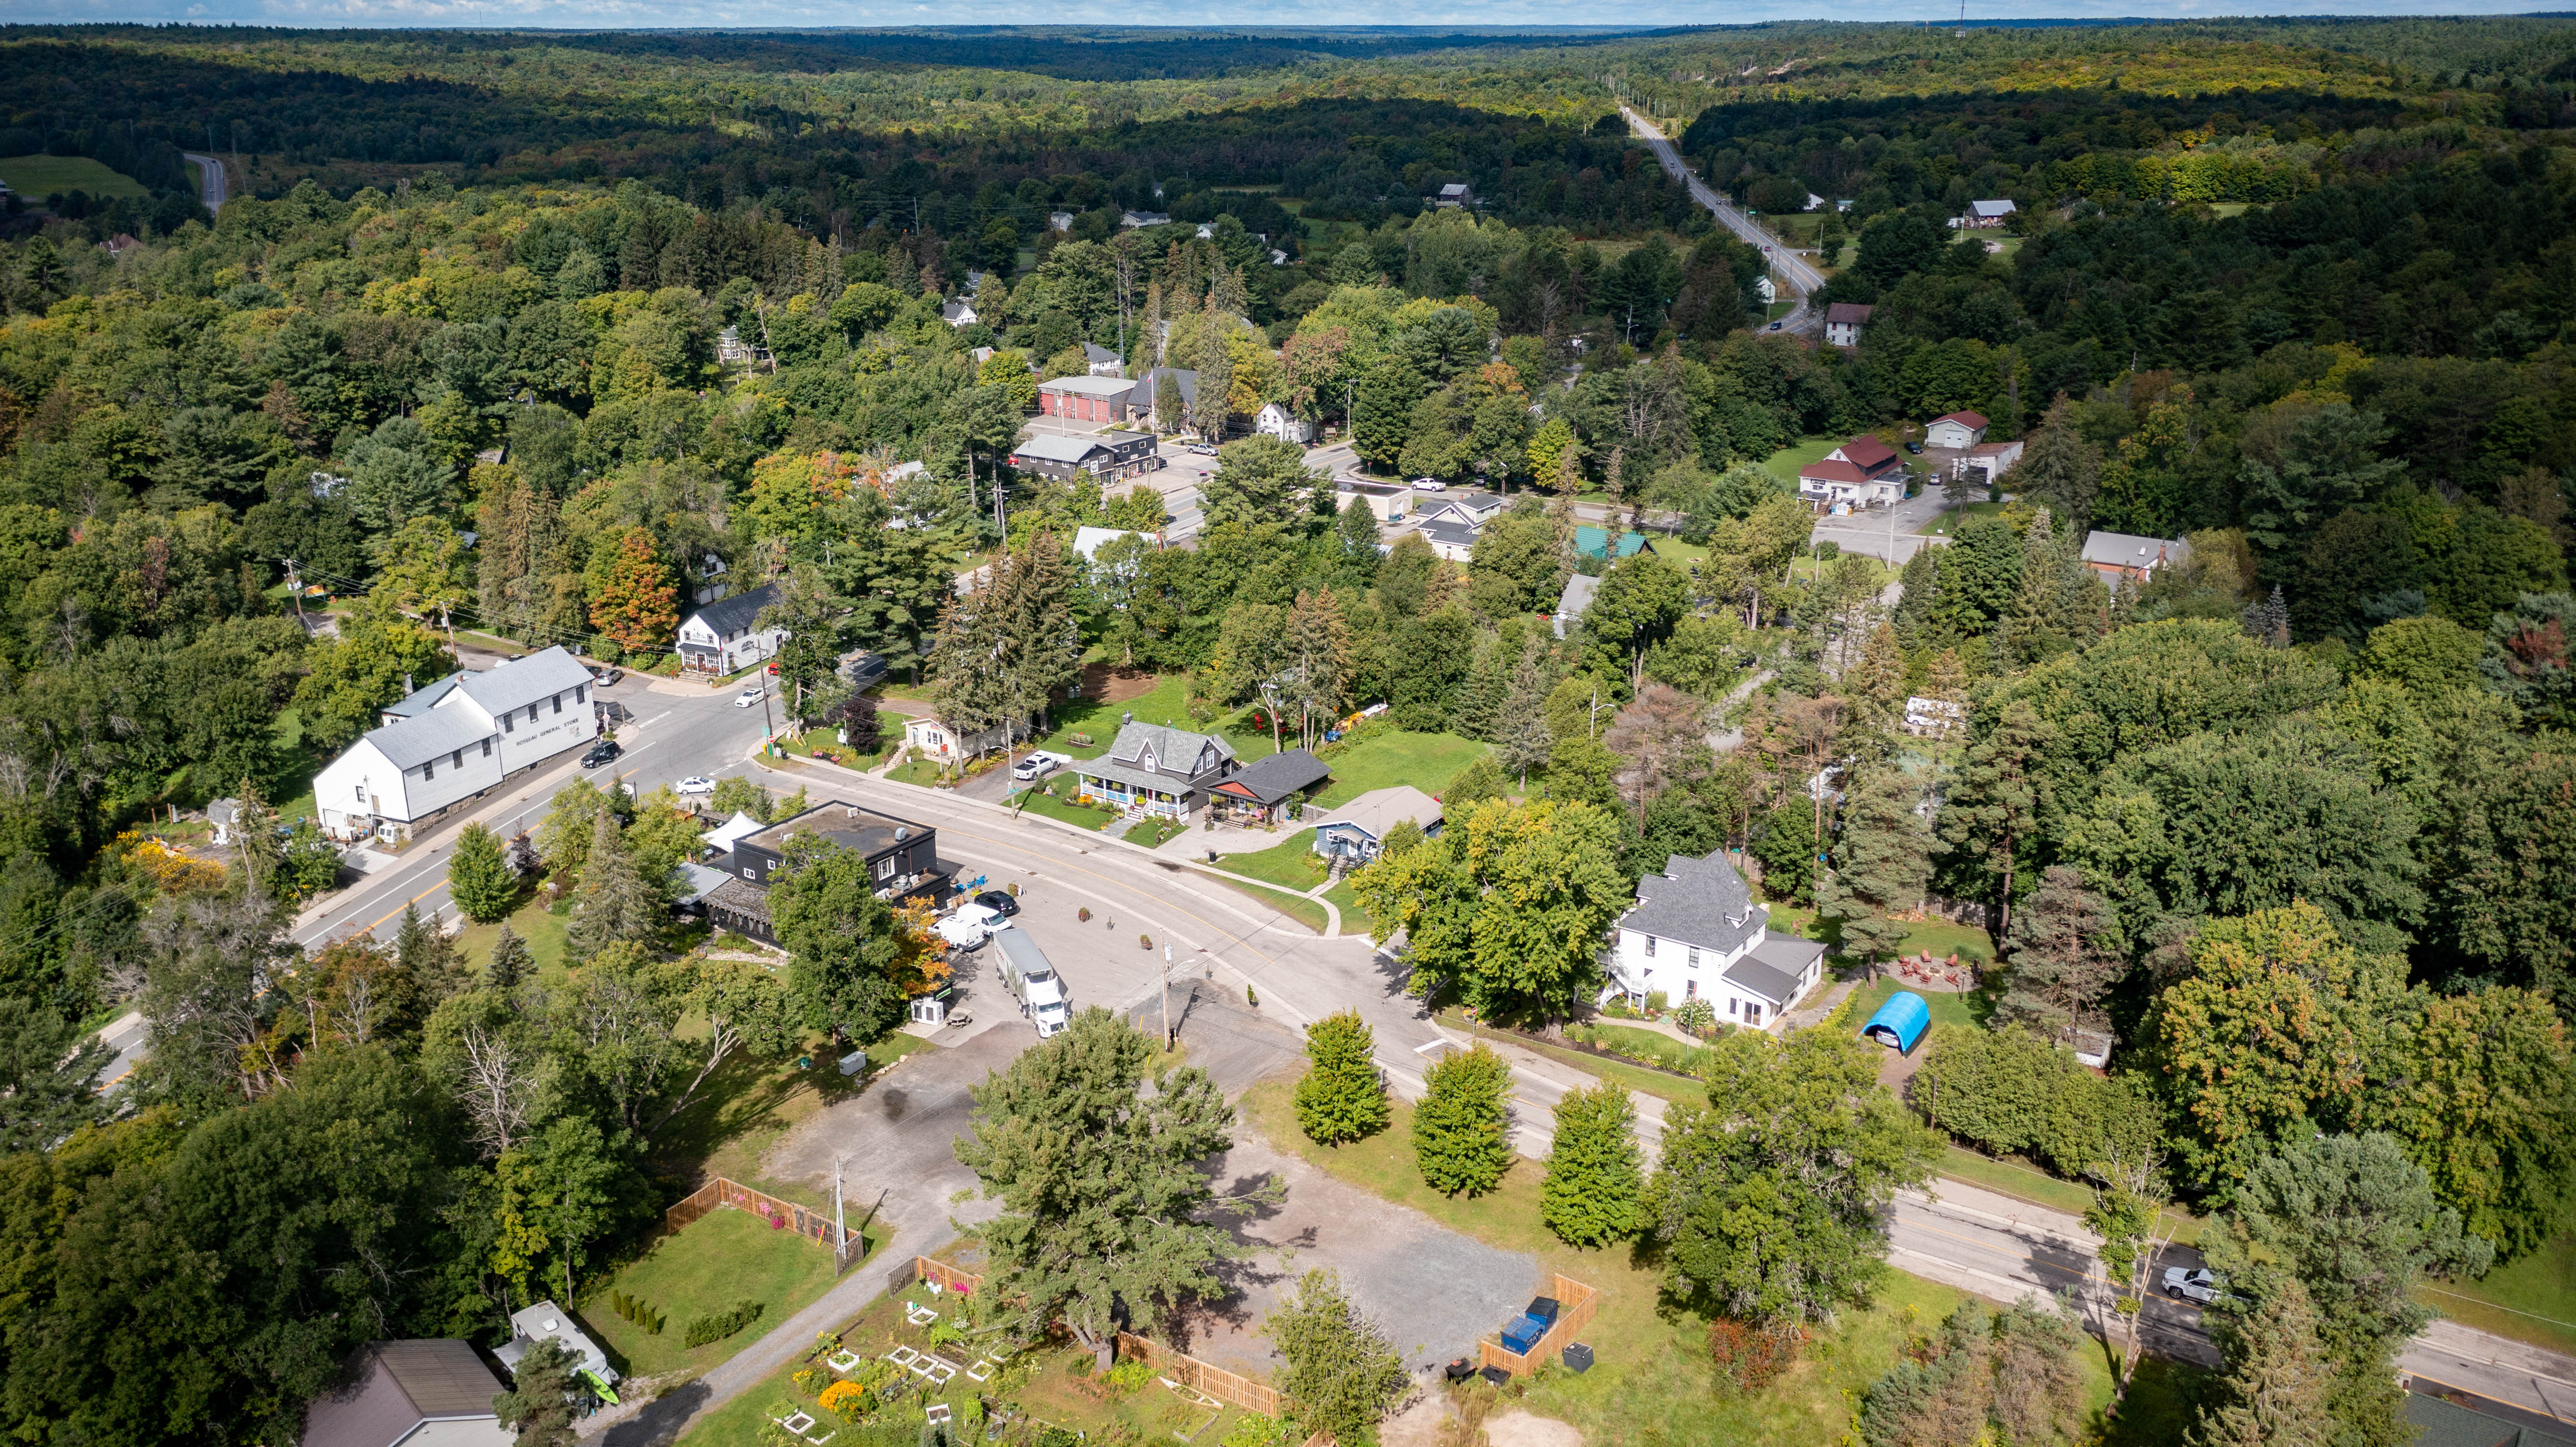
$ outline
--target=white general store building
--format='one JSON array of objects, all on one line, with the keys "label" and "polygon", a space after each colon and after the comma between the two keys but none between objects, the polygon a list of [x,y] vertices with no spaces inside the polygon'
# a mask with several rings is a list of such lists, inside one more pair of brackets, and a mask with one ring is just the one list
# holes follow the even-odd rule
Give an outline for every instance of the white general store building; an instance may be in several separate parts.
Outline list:
[{"label": "white general store building", "polygon": [[382,710],[382,722],[324,768],[314,780],[315,800],[324,832],[343,840],[372,836],[392,843],[444,818],[514,776],[591,743],[599,734],[589,669],[559,645],[485,671],[457,673],[421,688]]}]

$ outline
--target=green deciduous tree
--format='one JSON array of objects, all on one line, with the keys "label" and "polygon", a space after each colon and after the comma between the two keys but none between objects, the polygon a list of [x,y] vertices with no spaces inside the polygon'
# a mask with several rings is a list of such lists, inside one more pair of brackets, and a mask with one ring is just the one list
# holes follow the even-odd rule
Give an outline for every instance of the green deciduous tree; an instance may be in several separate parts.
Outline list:
[{"label": "green deciduous tree", "polygon": [[1810,1029],[1781,1038],[1741,1030],[1716,1043],[1709,1069],[1708,1106],[1680,1104],[1666,1115],[1661,1162],[1646,1192],[1643,1217],[1664,1250],[1667,1291],[1706,1310],[1765,1325],[1822,1321],[1843,1307],[1864,1304],[1885,1272],[1882,1210],[1898,1188],[1927,1180],[1940,1141],[1876,1084],[1879,1052],[1853,1035]]},{"label": "green deciduous tree", "polygon": [[1373,1034],[1355,1010],[1343,1010],[1317,1021],[1306,1030],[1310,1068],[1296,1087],[1295,1104],[1301,1128],[1315,1142],[1332,1145],[1363,1139],[1384,1129],[1390,1119],[1385,1087],[1373,1058]]},{"label": "green deciduous tree", "polygon": [[1209,1215],[1276,1194],[1218,1200],[1199,1165],[1230,1146],[1234,1114],[1202,1070],[1186,1067],[1147,1076],[1156,1041],[1095,1006],[1080,1013],[1068,1029],[1016,1056],[1008,1068],[969,1090],[976,1107],[970,1136],[956,1141],[955,1153],[1005,1211],[978,1233],[992,1263],[991,1290],[1012,1311],[1022,1337],[1034,1341],[1059,1322],[1107,1366],[1124,1310],[1163,1313],[1225,1292],[1216,1264],[1245,1254]]},{"label": "green deciduous tree", "polygon": [[1629,882],[1618,861],[1617,823],[1594,805],[1540,801],[1519,805],[1491,800],[1448,820],[1444,833],[1409,850],[1386,852],[1352,877],[1352,886],[1370,912],[1375,939],[1383,943],[1401,929],[1408,937],[1414,989],[1429,998],[1453,992],[1488,1018],[1560,1018],[1597,987],[1599,939],[1629,901]]},{"label": "green deciduous tree", "polygon": [[1411,1140],[1424,1182],[1448,1195],[1481,1195],[1495,1188],[1513,1160],[1508,1137],[1508,1067],[1502,1057],[1480,1042],[1470,1050],[1448,1052],[1426,1072],[1426,1096],[1414,1109]]},{"label": "green deciduous tree", "polygon": [[1348,1299],[1334,1270],[1310,1270],[1300,1279],[1295,1292],[1264,1318],[1264,1329],[1288,1363],[1277,1384],[1300,1426],[1344,1444],[1371,1442],[1378,1423],[1411,1385],[1401,1357],[1381,1326]]},{"label": "green deciduous tree", "polygon": [[93,1034],[84,1034],[55,1012],[20,995],[0,997],[0,1150],[11,1153],[52,1149],[75,1129],[105,1119],[111,1102],[96,1089],[96,1078],[113,1059],[113,1052]]},{"label": "green deciduous tree", "polygon": [[499,837],[481,823],[474,821],[461,830],[447,868],[450,891],[461,913],[479,923],[491,924],[509,913],[517,897],[518,879],[508,866]]},{"label": "green deciduous tree", "polygon": [[800,833],[788,840],[780,870],[773,879],[768,897],[779,942],[792,956],[789,980],[810,1027],[830,1030],[836,1039],[871,1040],[899,1015],[907,993],[895,975],[902,954],[892,907],[878,896],[864,856],[820,837]]},{"label": "green deciduous tree", "polygon": [[1566,1092],[1556,1105],[1554,1137],[1542,1191],[1542,1221],[1561,1239],[1580,1247],[1600,1247],[1628,1237],[1636,1230],[1643,1177],[1635,1130],[1636,1108],[1624,1089],[1611,1082],[1593,1088]]},{"label": "green deciduous tree", "polygon": [[369,605],[341,618],[339,637],[314,644],[305,654],[307,674],[295,689],[295,702],[309,743],[319,751],[339,750],[379,724],[383,707],[403,697],[408,687],[427,684],[456,670],[456,661],[433,634],[397,612]]},{"label": "green deciduous tree", "polygon": [[1601,678],[1625,680],[1632,690],[1641,678],[1644,655],[1669,637],[1689,606],[1689,581],[1682,571],[1652,553],[1641,552],[1613,563],[1580,623],[1586,665]]}]

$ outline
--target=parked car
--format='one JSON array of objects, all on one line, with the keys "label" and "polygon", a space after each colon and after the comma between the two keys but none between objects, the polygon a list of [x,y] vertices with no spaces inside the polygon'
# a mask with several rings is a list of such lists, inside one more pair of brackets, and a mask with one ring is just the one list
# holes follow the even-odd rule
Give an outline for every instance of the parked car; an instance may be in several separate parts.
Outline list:
[{"label": "parked car", "polygon": [[1410,485],[1413,489],[1423,491],[1440,491],[1444,489],[1444,484],[1437,479],[1429,477],[1421,477],[1412,480]]},{"label": "parked car", "polygon": [[760,703],[764,697],[764,685],[756,679],[746,684],[735,700],[734,706],[738,708],[747,708]]},{"label": "parked car", "polygon": [[934,927],[936,933],[955,949],[972,950],[981,945],[994,934],[1011,927],[1007,919],[980,905],[969,903],[941,919]]},{"label": "parked car", "polygon": [[603,670],[593,671],[593,681],[602,686],[612,686],[622,681],[624,675],[622,668],[610,667]]},{"label": "parked car", "polygon": [[583,757],[582,768],[596,768],[612,762],[622,754],[622,747],[613,740],[604,738],[597,741]]},{"label": "parked car", "polygon": [[992,911],[998,916],[1005,918],[1015,915],[1020,909],[1016,899],[1005,890],[988,890],[973,896],[972,903]]},{"label": "parked car", "polygon": [[2165,1270],[2162,1280],[2164,1293],[2175,1300],[2188,1300],[2205,1305],[2217,1302],[2224,1294],[2224,1280],[2205,1268],[2191,1269],[2172,1267]]},{"label": "parked car", "polygon": [[1186,445],[1185,450],[1195,455],[1214,456],[1219,455],[1219,450],[1216,445],[1206,442],[1194,442]]},{"label": "parked car", "polygon": [[1912,440],[1907,440],[1903,445],[1906,452],[1916,455],[1921,455],[1925,449],[1920,441]]},{"label": "parked car", "polygon": [[679,780],[674,787],[676,792],[681,795],[711,795],[715,788],[715,780],[706,776],[692,776]]},{"label": "parked car", "polygon": [[1037,779],[1071,762],[1069,756],[1042,751],[1035,751],[1014,766],[1012,772],[1013,778],[1024,782]]}]

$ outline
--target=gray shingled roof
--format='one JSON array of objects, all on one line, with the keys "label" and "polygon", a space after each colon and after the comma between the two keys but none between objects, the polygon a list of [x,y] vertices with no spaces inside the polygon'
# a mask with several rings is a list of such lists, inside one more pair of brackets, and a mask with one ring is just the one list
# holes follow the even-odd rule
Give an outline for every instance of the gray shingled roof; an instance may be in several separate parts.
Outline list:
[{"label": "gray shingled roof", "polygon": [[1265,807],[1330,776],[1330,769],[1309,750],[1299,747],[1256,760],[1223,781],[1223,786],[1230,790],[1239,788]]},{"label": "gray shingled roof", "polygon": [[779,586],[774,582],[703,606],[694,616],[721,638],[751,630],[759,613],[779,598]]},{"label": "gray shingled roof", "polygon": [[1724,953],[1733,951],[1765,929],[1765,913],[1755,905],[1743,877],[1719,850],[1704,858],[1672,857],[1662,875],[1647,876],[1639,885],[1639,902],[1619,921],[1620,928]]},{"label": "gray shingled roof", "polygon": [[1808,965],[1825,953],[1825,943],[1768,933],[1745,957],[1723,971],[1722,978],[1737,984],[1779,1009],[1792,1003]]},{"label": "gray shingled roof", "polygon": [[1446,517],[1424,520],[1417,530],[1429,542],[1456,548],[1471,549],[1478,537],[1478,530],[1463,522]]},{"label": "gray shingled roof", "polygon": [[1233,760],[1235,751],[1222,737],[1202,734],[1173,727],[1132,720],[1124,723],[1103,760],[1093,761],[1118,764],[1134,770],[1148,747],[1155,757],[1155,768],[1167,785],[1174,780],[1187,781],[1203,747],[1212,742],[1221,760]]}]

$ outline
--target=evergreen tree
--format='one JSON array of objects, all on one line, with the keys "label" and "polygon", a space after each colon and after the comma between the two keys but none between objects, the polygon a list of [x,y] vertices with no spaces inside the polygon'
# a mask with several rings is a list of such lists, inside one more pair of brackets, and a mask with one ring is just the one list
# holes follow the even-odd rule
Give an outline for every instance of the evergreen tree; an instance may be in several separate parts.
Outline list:
[{"label": "evergreen tree", "polygon": [[1552,735],[1546,708],[1551,686],[1546,673],[1540,665],[1540,642],[1534,637],[1525,643],[1497,712],[1493,741],[1498,762],[1517,776],[1520,791],[1527,792],[1529,770],[1547,766],[1552,751]]},{"label": "evergreen tree", "polygon": [[2098,575],[2080,561],[2080,533],[2058,528],[2047,509],[2041,509],[2024,539],[2020,580],[2009,616],[1999,632],[2006,655],[2020,663],[2036,664],[2092,641],[2108,629],[2108,598]]},{"label": "evergreen tree", "polygon": [[1481,753],[1460,769],[1443,787],[1439,796],[1445,808],[1460,809],[1477,802],[1503,798],[1508,791],[1510,780],[1491,753]]},{"label": "evergreen tree", "polygon": [[508,914],[517,896],[518,880],[508,865],[498,835],[477,821],[461,829],[448,869],[449,888],[462,914],[478,923],[493,923]]},{"label": "evergreen tree", "polygon": [[2061,393],[2045,414],[2040,427],[2028,438],[2022,458],[2008,473],[2005,483],[2023,502],[2048,508],[2065,521],[2066,530],[2080,538],[2090,515],[2098,487],[2101,464],[2100,450],[2082,436],[2074,416],[2073,403]]},{"label": "evergreen tree", "polygon": [[604,809],[598,815],[568,933],[568,951],[575,962],[585,962],[612,943],[647,939],[660,928],[664,915],[664,901],[659,890],[643,876],[613,815]]},{"label": "evergreen tree", "polygon": [[1354,393],[1353,440],[1354,450],[1368,463],[1382,468],[1394,465],[1411,436],[1414,407],[1428,386],[1421,374],[1402,356],[1391,353],[1378,360],[1360,379]]},{"label": "evergreen tree", "polygon": [[1455,722],[1455,731],[1469,738],[1492,742],[1499,723],[1503,699],[1509,688],[1512,652],[1507,651],[1503,641],[1491,631],[1481,634],[1460,696]]},{"label": "evergreen tree", "polygon": [[1164,432],[1177,432],[1185,422],[1187,415],[1181,386],[1176,372],[1166,369],[1161,371],[1156,383],[1155,396],[1155,422]]},{"label": "evergreen tree", "polygon": [[2267,598],[2248,606],[2241,615],[2242,624],[2248,634],[2271,648],[2288,648],[2290,641],[2290,625],[2289,612],[2280,586],[2276,583]]},{"label": "evergreen tree", "polygon": [[2293,1279],[2280,1282],[2245,1320],[2225,1333],[2227,1367],[2214,1405],[2205,1408],[2191,1435],[2192,1447],[2329,1447],[2339,1435],[2330,1411],[2331,1373],[2318,1337],[2318,1322],[2305,1288]]},{"label": "evergreen tree", "polygon": [[1907,662],[1894,625],[1881,621],[1871,631],[1860,659],[1841,679],[1841,690],[1851,704],[1853,727],[1867,736],[1875,753],[1892,752],[1905,719]]},{"label": "evergreen tree", "polygon": [[1355,1010],[1346,1009],[1315,1022],[1306,1032],[1310,1066],[1294,1093],[1299,1123],[1310,1140],[1333,1146],[1371,1136],[1384,1129],[1390,1116],[1384,1085],[1373,1057],[1373,1034]]},{"label": "evergreen tree", "polygon": [[2056,731],[2025,698],[2007,703],[1995,725],[1971,745],[1940,816],[1940,834],[1953,850],[1967,855],[1995,881],[1994,904],[2001,934],[2009,931],[2012,899],[2019,856],[2031,844],[2037,818],[2037,778],[2041,755],[2056,739]]},{"label": "evergreen tree", "polygon": [[532,954],[526,942],[504,920],[493,941],[486,973],[486,983],[489,988],[507,994],[532,975],[535,968]]},{"label": "evergreen tree", "polygon": [[492,1407],[502,1425],[515,1431],[518,1447],[572,1447],[577,1438],[574,1429],[574,1403],[588,1393],[576,1374],[580,1359],[559,1341],[549,1339],[536,1343],[512,1369],[513,1389],[494,1397]]},{"label": "evergreen tree", "polygon": [[1916,811],[1921,792],[1908,777],[1893,769],[1877,769],[1866,774],[1844,803],[1843,837],[1835,849],[1834,871],[1816,887],[1819,916],[1840,921],[1844,950],[1861,950],[1871,958],[1893,953],[1912,927],[1893,916],[1919,909],[1929,882],[1930,832]]},{"label": "evergreen tree", "polygon": [[462,954],[445,927],[440,911],[433,910],[425,919],[414,904],[407,904],[396,935],[395,954],[399,969],[406,978],[414,1009],[422,1016],[464,983]]},{"label": "evergreen tree", "polygon": [[2052,1039],[2067,1039],[2073,1030],[2102,1028],[2101,1002],[2124,963],[2106,943],[2116,923],[2109,900],[2086,887],[2078,870],[2063,865],[2046,868],[2040,886],[2015,918],[2005,943],[2010,969],[2006,991],[1997,1011],[2003,1019],[2027,1025]]},{"label": "evergreen tree", "polygon": [[1555,1133],[1542,1190],[1542,1220],[1557,1237],[1576,1246],[1599,1247],[1627,1237],[1635,1229],[1643,1175],[1634,1129],[1636,1110],[1626,1091],[1612,1082],[1566,1093],[1555,1107]]},{"label": "evergreen tree", "polygon": [[1427,1095],[1415,1108],[1412,1135],[1417,1162],[1426,1184],[1449,1195],[1481,1195],[1497,1187],[1511,1162],[1506,1101],[1509,1069],[1502,1057],[1480,1042],[1469,1050],[1449,1052],[1426,1072]]},{"label": "evergreen tree", "polygon": [[1204,320],[1195,362],[1196,387],[1190,410],[1192,425],[1204,438],[1222,439],[1227,421],[1233,368],[1227,345],[1227,333],[1235,324],[1235,318],[1222,314],[1209,314]]},{"label": "evergreen tree", "polygon": [[1311,1269],[1299,1282],[1296,1292],[1265,1318],[1264,1328],[1288,1363],[1277,1383],[1302,1430],[1321,1433],[1343,1444],[1372,1442],[1377,1425],[1411,1384],[1402,1359],[1379,1324],[1358,1309],[1342,1290],[1336,1271]]}]

